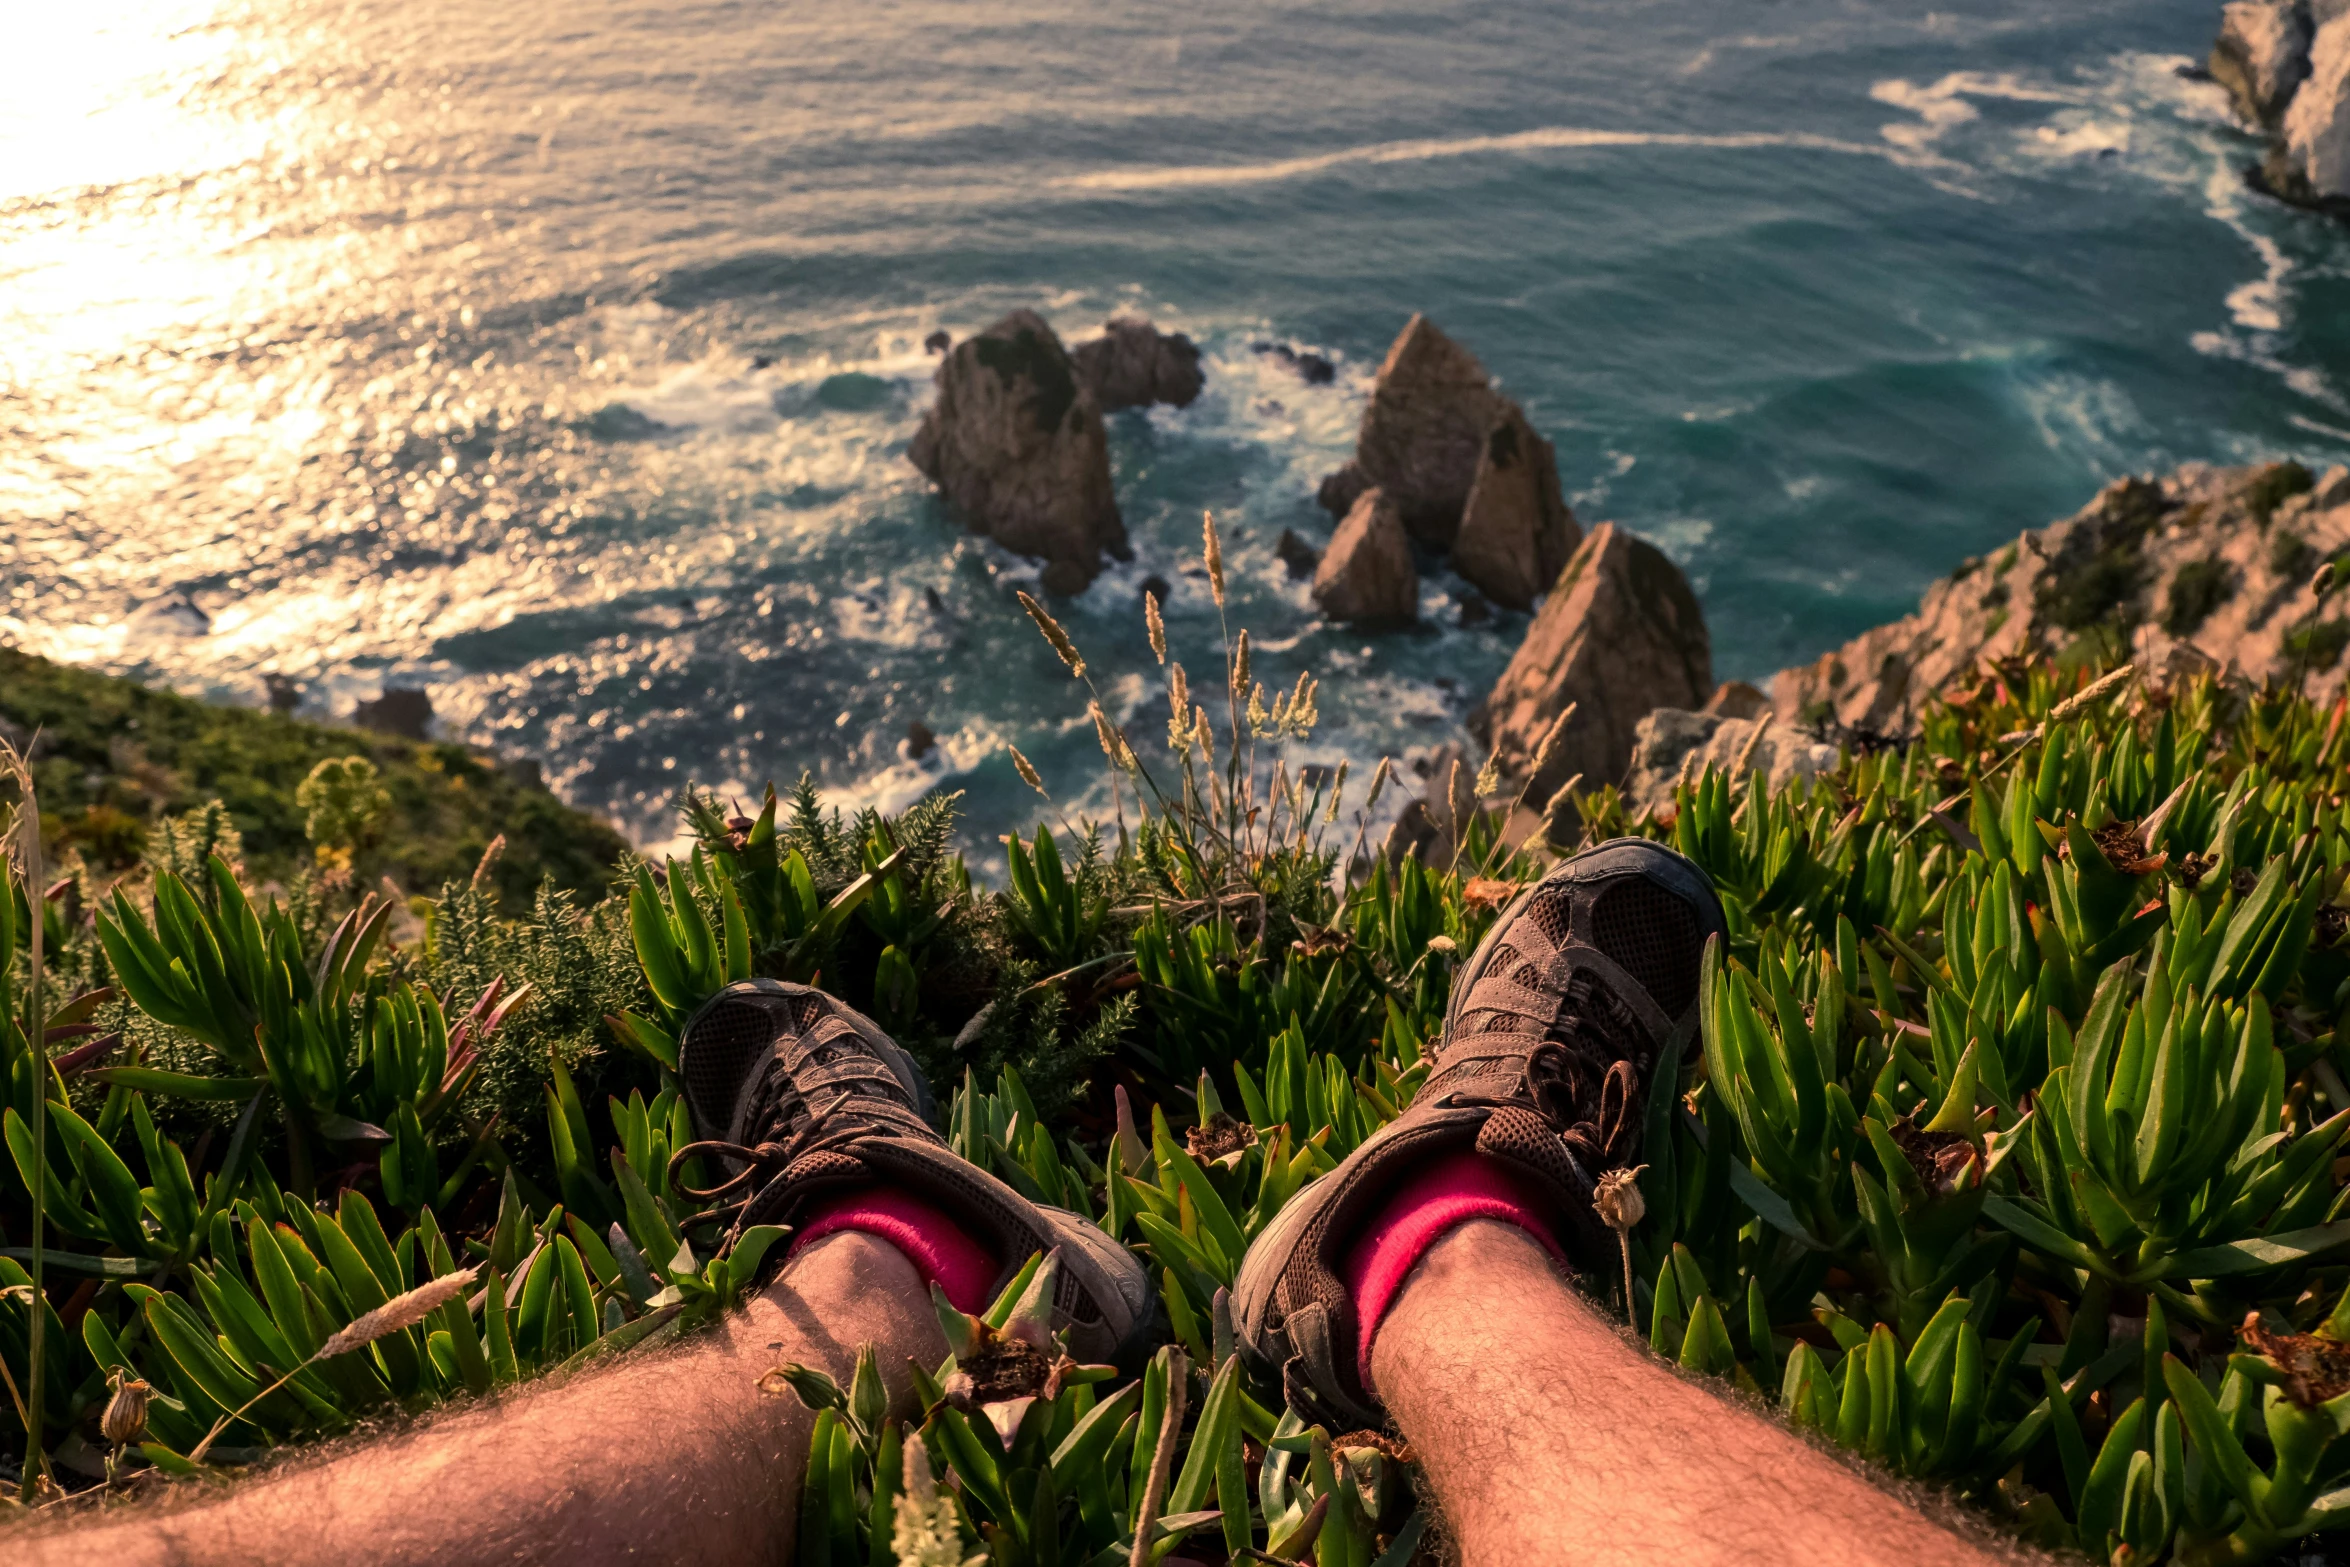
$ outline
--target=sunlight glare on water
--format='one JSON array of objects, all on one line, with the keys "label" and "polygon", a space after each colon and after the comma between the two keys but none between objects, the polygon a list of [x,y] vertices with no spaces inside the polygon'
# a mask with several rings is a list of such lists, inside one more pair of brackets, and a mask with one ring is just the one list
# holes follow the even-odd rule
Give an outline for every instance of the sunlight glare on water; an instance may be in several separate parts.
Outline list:
[{"label": "sunlight glare on water", "polygon": [[[658,844],[687,777],[742,793],[810,771],[842,803],[902,806],[932,787],[966,789],[975,848],[1031,813],[1002,748],[1019,743],[1072,813],[1109,804],[1084,704],[1012,602],[1037,569],[961,532],[904,460],[935,365],[922,341],[1037,307],[1072,341],[1128,310],[1199,341],[1210,381],[1198,404],[1115,418],[1112,469],[1138,557],[1057,608],[1138,737],[1164,714],[1137,607],[1146,580],[1165,582],[1177,657],[1211,668],[1218,622],[1195,561],[1201,510],[1216,510],[1268,685],[1320,673],[1324,724],[1298,762],[1426,750],[1451,736],[1524,632],[1524,617],[1466,618],[1467,588],[1441,569],[1423,582],[1423,627],[1373,638],[1323,626],[1273,552],[1283,528],[1326,539],[1314,483],[1346,456],[1373,368],[1414,309],[1474,347],[1551,439],[1579,515],[1620,520],[1677,556],[1706,603],[1718,675],[1759,679],[1899,611],[1954,561],[2079,506],[2108,478],[2182,462],[2350,452],[2343,231],[2259,201],[2238,178],[2256,148],[2177,66],[2206,49],[2216,9],[2202,0],[1977,1],[1934,9],[1783,0],[1765,32],[1690,0],[1477,6],[1389,0],[1336,13],[1295,0],[1163,10],[913,0],[851,8],[422,0],[362,9],[315,0],[104,0],[18,9],[12,86],[0,107],[0,637],[46,655],[254,704],[267,674],[297,680],[308,716],[336,717],[389,683],[428,688],[445,734],[541,758],[556,789]],[[1309,385],[1263,347],[1325,354],[1336,379]]]}]

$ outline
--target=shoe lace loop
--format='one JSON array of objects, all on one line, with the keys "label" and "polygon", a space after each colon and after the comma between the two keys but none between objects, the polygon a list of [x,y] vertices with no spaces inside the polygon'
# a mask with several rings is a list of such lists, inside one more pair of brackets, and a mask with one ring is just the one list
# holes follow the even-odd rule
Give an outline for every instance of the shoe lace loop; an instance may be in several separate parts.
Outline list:
[{"label": "shoe lace loop", "polygon": [[[760,1191],[807,1155],[851,1145],[867,1130],[852,1120],[834,1125],[836,1114],[854,1102],[856,1095],[843,1092],[816,1111],[779,1141],[767,1140],[748,1146],[721,1139],[703,1140],[685,1144],[672,1153],[668,1167],[670,1182],[681,1195],[695,1202],[708,1202],[740,1192],[736,1200],[700,1211],[683,1222],[690,1228],[738,1217]],[[742,1164],[736,1174],[712,1187],[698,1188],[683,1184],[678,1174],[684,1161],[704,1152]]]}]

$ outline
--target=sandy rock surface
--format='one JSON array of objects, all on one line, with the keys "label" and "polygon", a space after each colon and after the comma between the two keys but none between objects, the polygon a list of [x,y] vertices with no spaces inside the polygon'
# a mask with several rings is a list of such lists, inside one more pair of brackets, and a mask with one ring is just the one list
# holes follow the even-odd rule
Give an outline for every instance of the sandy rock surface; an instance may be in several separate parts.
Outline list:
[{"label": "sandy rock surface", "polygon": [[1927,696],[1972,682],[1984,663],[2018,655],[2059,654],[2083,642],[2132,656],[2151,674],[2197,666],[2220,666],[2249,681],[2305,678],[2313,695],[2342,689],[2344,648],[2350,641],[2350,592],[2319,602],[2311,586],[2318,565],[2339,555],[2350,561],[2350,473],[2337,467],[2317,476],[2294,462],[2236,468],[2191,465],[2158,480],[2117,480],[2074,517],[2020,536],[1987,557],[1970,560],[1929,588],[1917,612],[1864,634],[1809,664],[1779,672],[1770,685],[1773,708],[1782,722],[1804,724],[1825,718],[1853,728],[1909,733]]}]

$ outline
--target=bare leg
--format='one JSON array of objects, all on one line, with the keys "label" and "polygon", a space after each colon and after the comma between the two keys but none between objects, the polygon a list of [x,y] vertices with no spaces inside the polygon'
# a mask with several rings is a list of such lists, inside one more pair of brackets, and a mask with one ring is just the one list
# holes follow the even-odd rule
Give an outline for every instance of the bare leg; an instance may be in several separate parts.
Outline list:
[{"label": "bare leg", "polygon": [[861,1342],[870,1341],[898,1399],[905,1400],[907,1357],[935,1365],[946,1349],[919,1275],[898,1251],[871,1237],[847,1232],[818,1241],[717,1331],[671,1354],[629,1360],[566,1384],[520,1391],[395,1438],[355,1447],[193,1505],[156,1507],[8,1540],[8,1560],[22,1566],[269,1563],[282,1567],[363,1567],[367,1564],[676,1562],[706,1567],[788,1561],[812,1417],[795,1397],[760,1394],[755,1382],[776,1361],[804,1361],[847,1383]]},{"label": "bare leg", "polygon": [[1808,1567],[1916,1567],[1920,1564],[1986,1564],[2013,1557],[1954,1533],[1764,1418],[1706,1392],[1631,1345],[1558,1275],[1537,1245],[1512,1226],[1478,1220],[1453,1231],[1424,1255],[1373,1341],[1372,1372],[1385,1402],[1423,1464],[1469,1567],[1540,1565],[1798,1563]]}]

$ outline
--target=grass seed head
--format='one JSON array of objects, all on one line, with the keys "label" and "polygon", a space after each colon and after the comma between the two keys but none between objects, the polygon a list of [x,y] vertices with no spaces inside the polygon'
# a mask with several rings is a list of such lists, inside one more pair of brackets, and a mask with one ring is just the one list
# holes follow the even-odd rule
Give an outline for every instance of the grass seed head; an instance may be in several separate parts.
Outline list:
[{"label": "grass seed head", "polygon": [[1027,785],[1046,798],[1051,798],[1036,769],[1016,746],[1006,745],[1017,774]]},{"label": "grass seed head", "polygon": [[392,1298],[329,1337],[312,1358],[327,1358],[354,1350],[417,1324],[473,1284],[477,1269],[467,1268],[444,1275]]},{"label": "grass seed head", "polygon": [[1346,759],[1342,759],[1337,768],[1324,818],[1325,824],[1335,822],[1339,811],[1350,765]]},{"label": "grass seed head", "polygon": [[1192,738],[1191,727],[1192,704],[1190,698],[1187,673],[1179,662],[1170,666],[1168,743],[1171,751],[1180,752],[1188,748]]},{"label": "grass seed head", "polygon": [[1276,732],[1272,714],[1265,703],[1262,683],[1255,683],[1250,688],[1243,715],[1253,738],[1261,738]]},{"label": "grass seed head", "polygon": [[1150,645],[1158,662],[1163,666],[1167,660],[1166,634],[1158,594],[1146,592],[1144,596],[1146,624]]},{"label": "grass seed head", "polygon": [[1535,752],[1529,777],[1535,780],[1545,776],[1563,742],[1567,727],[1577,711],[1578,704],[1570,701],[1559,713],[1545,733]]},{"label": "grass seed head", "polygon": [[1366,812],[1375,808],[1393,772],[1392,757],[1382,756],[1375,768],[1368,790],[1364,806]]},{"label": "grass seed head", "polygon": [[1246,694],[1251,683],[1250,670],[1250,640],[1248,630],[1244,628],[1238,633],[1234,646],[1230,671],[1229,690],[1233,696],[1240,697]]},{"label": "grass seed head", "polygon": [[1093,721],[1101,748],[1113,765],[1130,772],[1136,768],[1135,759],[1122,734],[1108,719],[1098,702],[1088,704],[1088,712]]},{"label": "grass seed head", "polygon": [[1572,794],[1584,778],[1580,772],[1568,779],[1546,802],[1543,813],[1543,830],[1546,842],[1562,845],[1569,840],[1579,814]]},{"label": "grass seed head", "polygon": [[1073,678],[1082,678],[1086,671],[1085,661],[1063,628],[1039,602],[1025,591],[1018,591],[1019,602],[1053,649],[1071,671]]},{"label": "grass seed head", "polygon": [[1227,602],[1223,561],[1219,534],[1211,511],[1203,512],[1203,533],[1204,559],[1215,604],[1221,611]]}]

